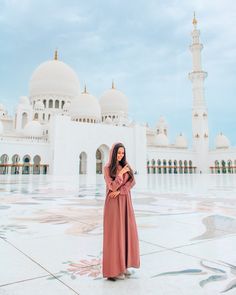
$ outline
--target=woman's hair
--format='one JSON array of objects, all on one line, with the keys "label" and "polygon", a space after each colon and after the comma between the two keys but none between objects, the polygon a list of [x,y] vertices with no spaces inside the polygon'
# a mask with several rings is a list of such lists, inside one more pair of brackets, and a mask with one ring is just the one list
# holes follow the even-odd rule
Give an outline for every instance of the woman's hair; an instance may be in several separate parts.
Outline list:
[{"label": "woman's hair", "polygon": [[[124,145],[122,143],[118,143],[114,146],[111,158],[110,167],[109,165],[109,170],[111,178],[115,179],[116,175],[117,165],[116,166],[117,160],[117,156],[118,150],[120,147],[124,148],[124,155],[120,162],[118,163],[123,167],[127,164],[128,164],[126,160],[126,151]],[[130,175],[129,179],[134,178],[134,174],[132,169],[131,168],[129,164],[128,166],[130,170],[130,171],[126,172]]]}]

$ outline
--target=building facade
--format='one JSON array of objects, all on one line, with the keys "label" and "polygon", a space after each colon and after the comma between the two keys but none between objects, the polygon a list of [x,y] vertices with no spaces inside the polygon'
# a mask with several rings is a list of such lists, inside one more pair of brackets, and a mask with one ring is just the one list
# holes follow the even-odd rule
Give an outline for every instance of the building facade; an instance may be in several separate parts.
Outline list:
[{"label": "building facade", "polygon": [[176,138],[174,143],[169,142],[168,126],[165,119],[161,116],[155,128],[151,128],[146,124],[140,124],[129,118],[128,105],[128,98],[112,84],[111,88],[104,92],[99,100],[88,92],[86,86],[81,94],[79,79],[73,69],[63,62],[59,60],[57,50],[53,60],[47,61],[38,66],[33,73],[30,81],[29,96],[21,96],[13,117],[9,116],[4,106],[0,103],[0,174],[51,174],[56,175],[101,174],[108,157],[109,149],[114,142],[122,142],[125,146],[129,162],[135,171],[140,174],[181,174],[204,173],[236,173],[236,149],[231,146],[227,137],[221,133],[217,136],[214,149],[209,150],[208,112],[204,92],[204,84],[207,74],[202,68],[201,53],[203,46],[200,42],[200,32],[197,27],[197,21],[194,15],[193,23],[192,40],[190,47],[192,58],[192,70],[189,74],[189,79],[192,84],[193,99],[192,108],[192,141],[190,147],[185,136],[181,132]]}]

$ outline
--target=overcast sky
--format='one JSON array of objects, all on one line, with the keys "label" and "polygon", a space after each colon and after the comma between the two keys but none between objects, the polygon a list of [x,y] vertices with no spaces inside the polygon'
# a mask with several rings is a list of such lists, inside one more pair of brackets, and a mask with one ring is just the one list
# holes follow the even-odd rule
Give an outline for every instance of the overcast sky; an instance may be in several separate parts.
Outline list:
[{"label": "overcast sky", "polygon": [[96,1],[64,0],[0,0],[0,32],[1,36],[0,57],[0,102],[7,106],[9,113],[12,114],[20,96],[28,94],[29,80],[34,70],[40,63],[53,58],[53,53],[56,47],[59,52],[59,59],[68,64],[77,72],[82,88],[85,82],[90,93],[99,98],[104,91],[111,87],[111,82],[113,78],[117,88],[125,93],[129,99],[129,116],[139,122],[146,122],[153,128],[162,114],[166,119],[169,126],[170,141],[173,142],[177,134],[181,131],[191,142],[191,118],[192,96],[191,82],[187,79],[192,67],[192,62],[189,46],[191,42],[192,18],[195,9],[198,22],[198,27],[201,31],[201,41],[204,46],[202,53],[203,69],[208,72],[208,77],[205,82],[205,92],[209,115],[210,139],[213,145],[216,134],[222,131],[225,135],[229,137],[232,144],[236,145],[236,111],[236,36],[235,32],[236,24],[236,3],[232,0],[198,0],[166,1],[132,0],[128,1],[100,0]]}]

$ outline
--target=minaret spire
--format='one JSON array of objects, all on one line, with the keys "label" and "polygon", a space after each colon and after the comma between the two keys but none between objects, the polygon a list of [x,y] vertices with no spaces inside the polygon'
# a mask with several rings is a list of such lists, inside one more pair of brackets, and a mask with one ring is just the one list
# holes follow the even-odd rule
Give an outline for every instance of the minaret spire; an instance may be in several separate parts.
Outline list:
[{"label": "minaret spire", "polygon": [[192,43],[190,46],[190,50],[192,53],[192,71],[189,75],[189,79],[192,81],[193,85],[193,95],[194,105],[200,105],[205,106],[204,89],[204,81],[207,76],[207,72],[206,72],[202,70],[201,53],[203,46],[200,42],[200,32],[197,28],[197,22],[196,17],[194,11],[194,17],[192,22],[194,26],[194,28],[191,34],[192,36]]},{"label": "minaret spire", "polygon": [[193,21],[192,22],[194,26],[195,30],[197,26],[197,21],[195,13],[195,10],[194,12]]},{"label": "minaret spire", "polygon": [[193,149],[197,155],[198,172],[208,172],[207,161],[208,158],[209,144],[208,117],[207,108],[205,100],[204,85],[204,81],[207,76],[207,72],[202,70],[201,53],[203,46],[200,42],[200,32],[197,28],[197,21],[196,16],[194,11],[194,16],[192,22],[194,28],[191,34],[192,36],[192,43],[190,46],[190,50],[192,54],[192,71],[189,75],[189,78],[192,83],[193,102],[192,113],[192,127]]}]

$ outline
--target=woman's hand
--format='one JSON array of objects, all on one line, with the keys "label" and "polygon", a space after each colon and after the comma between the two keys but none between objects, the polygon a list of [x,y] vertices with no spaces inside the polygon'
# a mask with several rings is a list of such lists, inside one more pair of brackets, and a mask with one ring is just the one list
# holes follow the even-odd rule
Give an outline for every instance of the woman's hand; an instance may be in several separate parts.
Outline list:
[{"label": "woman's hand", "polygon": [[125,173],[131,170],[129,168],[127,163],[121,170],[119,173],[121,176]]},{"label": "woman's hand", "polygon": [[109,193],[109,197],[112,198],[116,198],[120,193],[120,191],[117,191]]}]

